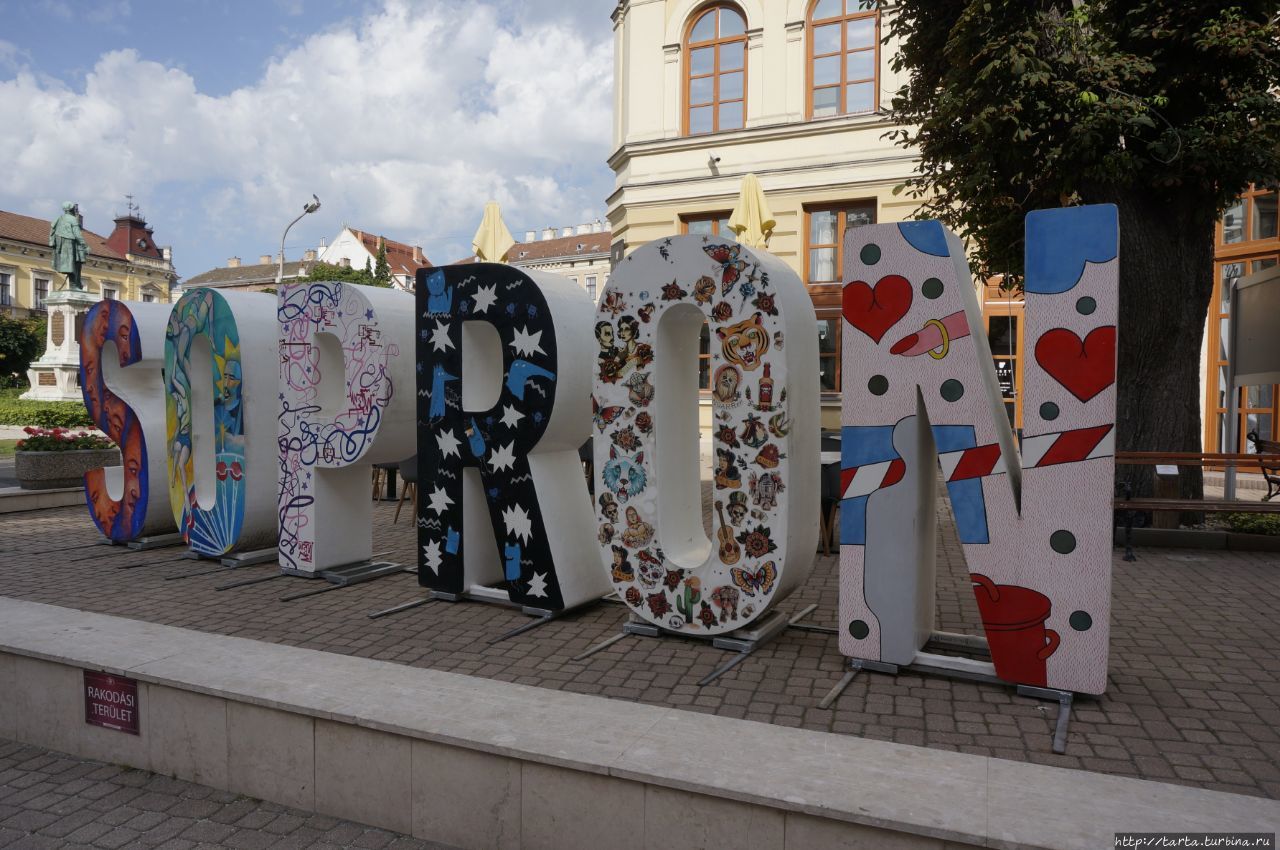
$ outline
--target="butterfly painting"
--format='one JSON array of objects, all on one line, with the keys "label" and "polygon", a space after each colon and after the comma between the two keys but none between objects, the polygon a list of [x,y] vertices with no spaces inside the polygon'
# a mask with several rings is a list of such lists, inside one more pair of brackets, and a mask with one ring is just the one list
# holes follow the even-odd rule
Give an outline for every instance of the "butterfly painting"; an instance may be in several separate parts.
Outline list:
[{"label": "butterfly painting", "polygon": [[737,282],[747,267],[747,263],[740,259],[741,246],[735,245],[722,244],[704,246],[703,249],[711,259],[720,264],[722,268],[721,287],[722,295],[728,294]]},{"label": "butterfly painting", "polygon": [[619,417],[625,411],[625,407],[621,405],[611,406],[601,408],[597,400],[593,396],[592,401],[594,420],[596,426],[599,432],[603,433],[607,426]]},{"label": "butterfly painting", "polygon": [[777,578],[777,571],[775,562],[771,560],[763,563],[756,572],[751,572],[746,569],[735,567],[730,570],[732,582],[749,596],[754,596],[757,590],[763,596],[770,592]]}]

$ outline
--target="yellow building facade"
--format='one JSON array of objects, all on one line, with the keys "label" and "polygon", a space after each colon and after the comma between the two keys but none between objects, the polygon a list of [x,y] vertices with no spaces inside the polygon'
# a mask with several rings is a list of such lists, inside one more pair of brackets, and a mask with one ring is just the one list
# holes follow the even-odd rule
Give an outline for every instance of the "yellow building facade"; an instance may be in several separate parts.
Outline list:
[{"label": "yellow building facade", "polygon": [[[117,218],[115,230],[107,238],[85,229],[84,236],[90,252],[82,270],[82,278],[86,291],[99,298],[167,302],[175,275],[168,250],[151,244],[151,232],[140,218],[130,215]],[[51,221],[4,211],[0,211],[0,313],[18,318],[45,315],[44,301],[51,292],[66,287],[64,276],[53,270],[51,252],[47,242]]]},{"label": "yellow building facade", "polygon": [[889,66],[895,43],[882,44],[893,13],[892,3],[866,10],[864,0],[620,0],[613,14],[615,45],[614,152],[609,160],[617,179],[607,205],[614,262],[647,241],[682,233],[727,234],[727,223],[746,173],[757,175],[776,224],[766,248],[784,261],[807,283],[819,318],[824,427],[839,426],[841,247],[845,230],[858,225],[909,219],[920,204],[895,190],[913,174],[917,158],[884,137],[897,127],[887,111],[889,94],[904,82]]}]

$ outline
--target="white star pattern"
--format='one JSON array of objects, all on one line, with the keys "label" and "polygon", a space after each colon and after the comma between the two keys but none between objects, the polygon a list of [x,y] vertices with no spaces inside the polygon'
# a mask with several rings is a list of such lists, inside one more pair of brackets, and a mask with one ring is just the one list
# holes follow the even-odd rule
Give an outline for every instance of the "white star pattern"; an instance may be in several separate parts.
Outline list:
[{"label": "white star pattern", "polygon": [[432,541],[423,547],[424,564],[434,573],[438,574],[438,570],[441,563],[441,541]]},{"label": "white star pattern", "polygon": [[460,445],[460,441],[456,438],[451,430],[446,430],[441,432],[437,436],[437,441],[439,449],[444,457],[454,456],[455,457],[460,457],[459,449]]},{"label": "white star pattern", "polygon": [[449,326],[447,322],[438,322],[432,333],[430,341],[434,351],[439,352],[446,351],[455,347],[449,333]]},{"label": "white star pattern", "polygon": [[540,346],[541,330],[530,334],[527,327],[523,330],[515,330],[511,346],[516,353],[525,356],[530,356],[536,353],[545,353]]},{"label": "white star pattern", "polygon": [[478,287],[474,296],[474,313],[486,313],[488,309],[496,303],[496,283],[488,287]]},{"label": "white star pattern", "polygon": [[528,595],[532,597],[539,597],[543,598],[547,597],[546,586],[546,578],[545,574],[535,572],[530,579],[528,591]]},{"label": "white star pattern", "polygon": [[511,470],[515,460],[513,450],[514,444],[513,442],[502,448],[494,450],[491,454],[489,460],[494,471],[504,469]]},{"label": "white star pattern", "polygon": [[517,504],[503,511],[503,519],[508,534],[515,537],[523,542],[527,543],[531,535],[531,523],[528,513]]},{"label": "white star pattern", "polygon": [[453,501],[447,495],[443,487],[436,487],[429,499],[428,508],[434,511],[438,514],[442,514]]},{"label": "white star pattern", "polygon": [[510,405],[506,405],[501,419],[503,425],[509,427],[515,427],[520,420],[525,416]]}]

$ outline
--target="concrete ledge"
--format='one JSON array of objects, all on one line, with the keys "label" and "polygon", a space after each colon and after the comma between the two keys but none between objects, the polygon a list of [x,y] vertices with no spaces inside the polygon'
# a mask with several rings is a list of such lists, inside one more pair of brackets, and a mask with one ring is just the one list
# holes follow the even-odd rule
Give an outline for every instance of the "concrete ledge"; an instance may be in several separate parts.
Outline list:
[{"label": "concrete ledge", "polygon": [[[722,848],[922,847],[940,850],[962,846],[1084,848],[1111,846],[1116,831],[1273,831],[1280,814],[1276,801],[762,724],[444,673],[0,598],[0,734],[67,752],[133,765],[462,847],[603,847]],[[84,725],[80,668],[124,674],[140,680],[141,738]]]},{"label": "concrete ledge", "polygon": [[28,490],[17,487],[0,488],[0,514],[51,508],[85,505],[84,486],[68,488],[55,488],[40,490]]},{"label": "concrete ledge", "polygon": [[[1248,551],[1280,551],[1280,537],[1267,535],[1238,533],[1223,530],[1135,528],[1132,532],[1133,546]],[[1124,528],[1116,528],[1114,542],[1116,546],[1124,546]]]}]

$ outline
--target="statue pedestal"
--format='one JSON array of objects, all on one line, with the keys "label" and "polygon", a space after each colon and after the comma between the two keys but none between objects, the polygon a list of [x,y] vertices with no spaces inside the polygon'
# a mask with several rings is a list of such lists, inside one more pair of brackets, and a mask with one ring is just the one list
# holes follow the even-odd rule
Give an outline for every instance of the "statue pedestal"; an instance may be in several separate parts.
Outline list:
[{"label": "statue pedestal", "polygon": [[84,315],[100,299],[89,292],[62,288],[50,294],[46,300],[48,319],[46,352],[39,359],[31,364],[27,374],[32,389],[20,396],[25,399],[56,401],[83,401],[79,380],[80,350],[79,344]]}]

